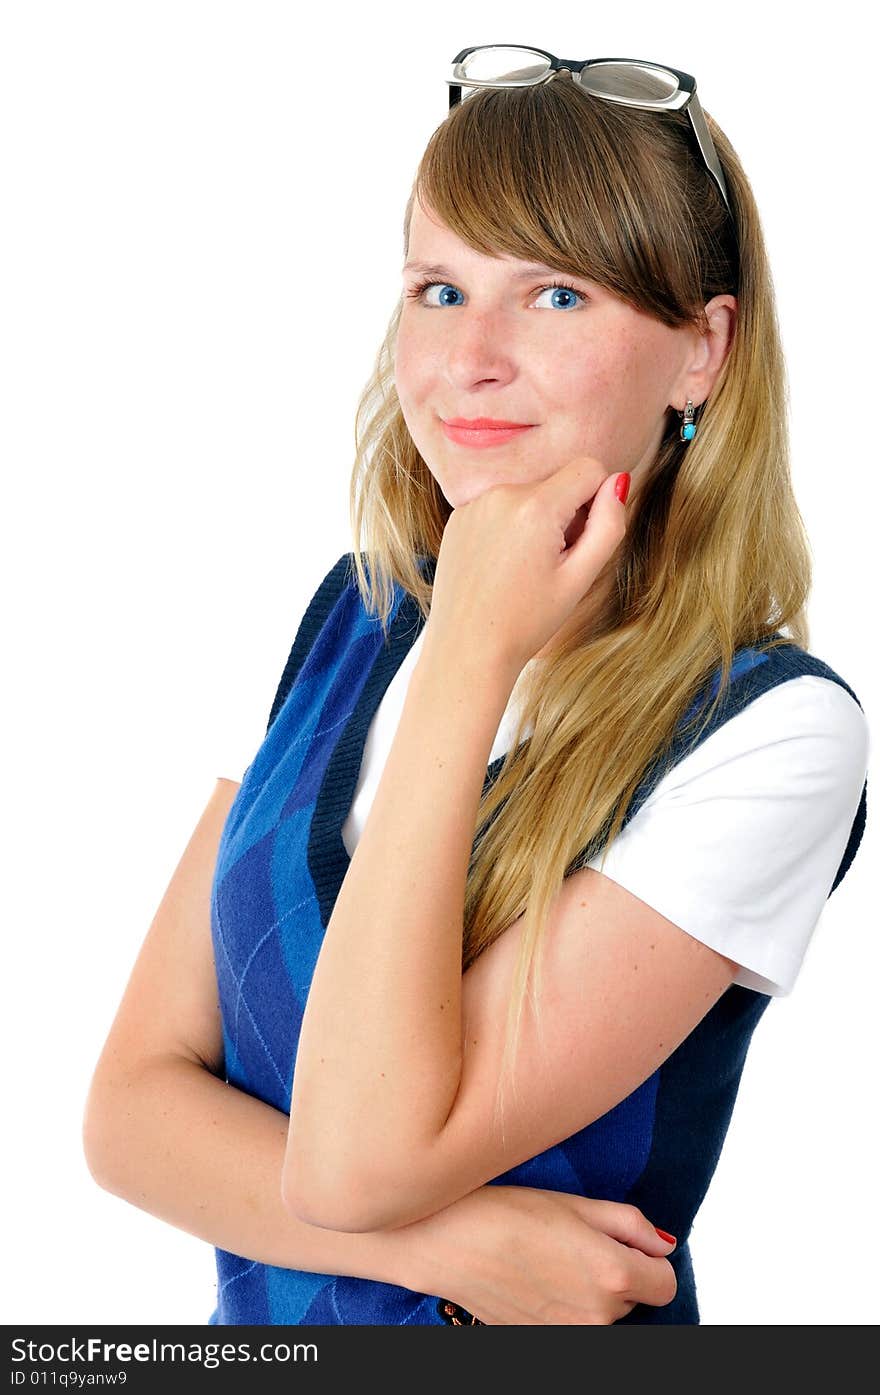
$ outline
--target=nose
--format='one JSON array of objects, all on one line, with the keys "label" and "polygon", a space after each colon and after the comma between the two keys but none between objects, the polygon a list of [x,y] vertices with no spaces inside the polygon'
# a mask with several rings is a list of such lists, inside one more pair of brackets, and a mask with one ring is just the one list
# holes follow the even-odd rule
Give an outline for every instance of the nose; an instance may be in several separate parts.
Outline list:
[{"label": "nose", "polygon": [[507,384],[516,376],[517,370],[509,323],[503,314],[489,307],[478,311],[469,307],[465,314],[449,313],[449,320],[455,319],[457,323],[449,328],[444,352],[448,379],[454,386],[466,388],[480,382],[488,381]]}]

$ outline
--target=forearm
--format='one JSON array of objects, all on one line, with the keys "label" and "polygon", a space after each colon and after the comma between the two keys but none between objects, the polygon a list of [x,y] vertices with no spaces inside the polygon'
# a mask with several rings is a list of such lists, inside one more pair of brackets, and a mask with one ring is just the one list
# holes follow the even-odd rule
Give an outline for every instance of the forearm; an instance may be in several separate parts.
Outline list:
[{"label": "forearm", "polygon": [[442,1130],[460,1085],[463,910],[467,873],[488,757],[516,677],[463,652],[432,648],[427,642],[410,682],[400,721],[365,825],[323,938],[300,1031],[293,1086],[285,1191],[293,1206],[304,1196],[306,1208],[326,1191],[332,1215],[333,1197],[351,1196],[350,1177],[367,1191],[409,1171]]},{"label": "forearm", "polygon": [[281,1180],[289,1116],[224,1082],[193,1061],[168,1058],[103,1087],[99,1105],[90,1111],[86,1146],[89,1165],[99,1185],[153,1215],[217,1247],[268,1265],[380,1280],[409,1286],[414,1230],[347,1233],[316,1227],[295,1218],[281,1200]]}]

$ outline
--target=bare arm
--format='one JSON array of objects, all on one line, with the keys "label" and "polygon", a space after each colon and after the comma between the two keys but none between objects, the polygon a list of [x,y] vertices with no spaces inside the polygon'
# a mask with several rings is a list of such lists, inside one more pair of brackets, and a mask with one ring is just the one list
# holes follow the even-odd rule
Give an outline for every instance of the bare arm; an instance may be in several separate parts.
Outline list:
[{"label": "bare arm", "polygon": [[223,1036],[210,929],[210,898],[220,836],[239,785],[219,779],[182,855],[144,941],[91,1081],[83,1117],[83,1144],[88,1167],[97,1184],[143,1210],[218,1247],[266,1264],[407,1283],[407,1238],[399,1231],[351,1234],[316,1227],[293,1216],[281,1201],[281,1179],[289,1116],[225,1082]]},{"label": "bare arm", "polygon": [[666,1258],[670,1248],[636,1207],[523,1187],[487,1185],[424,1220],[395,1229],[352,1233],[313,1226],[294,1217],[281,1199],[280,1181],[289,1116],[228,1084],[191,1060],[171,1057],[151,1062],[134,1076],[101,1083],[103,1126],[86,1123],[86,1156],[95,1181],[108,1191],[215,1246],[268,1265],[374,1280],[452,1299],[492,1324],[614,1322],[639,1302],[665,1306],[675,1295],[678,1282]]},{"label": "bare arm", "polygon": [[421,1166],[445,1126],[460,1086],[462,1067],[462,964],[463,910],[469,857],[487,759],[517,675],[462,650],[451,663],[448,649],[434,650],[426,633],[426,646],[411,678],[402,713],[366,823],[339,892],[322,941],[303,1014],[294,1069],[288,1146],[284,1166],[284,1201],[296,1215],[343,1225],[363,1211],[363,1198],[392,1200],[391,1164],[405,1176]]},{"label": "bare arm", "polygon": [[350,1234],[316,1227],[295,1218],[281,1200],[281,1179],[289,1116],[226,1083],[199,1064],[178,1056],[146,1062],[134,1072],[122,1071],[110,1082],[105,1074],[100,1086],[100,1110],[88,1111],[84,1133],[85,1154],[92,1176],[101,1187],[153,1215],[217,1247],[268,1265],[373,1279],[409,1287],[412,1232],[392,1230]]},{"label": "bare arm", "polygon": [[[490,1321],[553,1321],[561,1298],[568,1322],[575,1303],[575,1321],[613,1320],[632,1304],[621,1297],[632,1290],[632,1301],[669,1302],[671,1271],[652,1226],[631,1207],[511,1187],[485,1186],[412,1225],[347,1232],[314,1225],[293,1215],[281,1199],[281,1182],[289,1116],[225,1082],[223,1040],[209,925],[210,889],[221,831],[238,785],[220,779],[192,835],[143,944],[92,1079],[84,1114],[83,1141],[88,1168],[99,1185],[143,1210],[218,1247],[270,1265],[395,1283],[416,1292],[441,1295],[486,1311]],[[575,1273],[547,1261],[548,1240],[553,1253],[576,1256]],[[516,1262],[511,1262],[511,1228],[517,1235]]]},{"label": "bare arm", "polygon": [[492,741],[513,686],[511,670],[484,660],[463,642],[453,645],[428,633],[370,812],[323,937],[302,1021],[295,1064],[283,1190],[284,1202],[299,1219],[353,1232],[400,1226],[435,1213],[590,1125],[627,1097],[656,1071],[731,985],[739,965],[691,936],[610,878],[587,866],[566,878],[550,907],[542,985],[543,1031],[531,1013],[525,1017],[505,1127],[499,1130],[494,1111],[506,1021],[523,929],[521,915],[461,974],[461,953],[466,878],[476,817]]}]

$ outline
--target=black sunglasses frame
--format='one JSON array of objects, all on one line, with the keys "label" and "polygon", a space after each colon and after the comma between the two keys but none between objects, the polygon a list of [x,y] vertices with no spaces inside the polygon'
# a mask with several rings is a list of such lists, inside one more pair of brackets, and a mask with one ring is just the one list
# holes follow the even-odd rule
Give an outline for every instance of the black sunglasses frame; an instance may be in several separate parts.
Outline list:
[{"label": "black sunglasses frame", "polygon": [[[719,190],[733,223],[733,214],[721,165],[696,92],[696,81],[693,76],[668,65],[646,60],[623,58],[598,58],[583,60],[562,59],[533,45],[510,44],[475,45],[462,49],[453,60],[453,76],[446,79],[449,89],[449,110],[462,101],[462,87],[489,88],[531,86],[552,80],[560,71],[565,70],[595,96],[625,105],[631,105],[650,110],[686,109],[705,166]],[[591,90],[587,75],[590,67],[601,64],[618,64],[638,68],[651,67],[669,74],[677,80],[677,91],[667,100],[652,102],[614,96],[606,92]],[[539,77],[507,82],[463,79],[456,69],[469,55],[480,50],[494,48],[518,49],[539,55],[549,62],[549,71]]]}]

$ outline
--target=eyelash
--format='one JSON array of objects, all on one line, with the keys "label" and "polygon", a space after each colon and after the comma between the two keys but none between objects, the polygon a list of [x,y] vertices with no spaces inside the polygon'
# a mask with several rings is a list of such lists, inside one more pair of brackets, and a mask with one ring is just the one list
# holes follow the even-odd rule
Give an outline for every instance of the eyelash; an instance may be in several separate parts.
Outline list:
[{"label": "eyelash", "polygon": [[[533,293],[540,296],[545,290],[558,288],[565,289],[575,295],[586,305],[589,300],[585,294],[566,281],[557,281],[540,287]],[[447,285],[452,283],[424,280],[412,287],[406,294],[408,299],[418,299],[425,290],[435,285]]]}]

